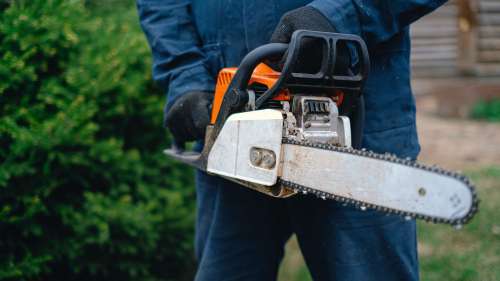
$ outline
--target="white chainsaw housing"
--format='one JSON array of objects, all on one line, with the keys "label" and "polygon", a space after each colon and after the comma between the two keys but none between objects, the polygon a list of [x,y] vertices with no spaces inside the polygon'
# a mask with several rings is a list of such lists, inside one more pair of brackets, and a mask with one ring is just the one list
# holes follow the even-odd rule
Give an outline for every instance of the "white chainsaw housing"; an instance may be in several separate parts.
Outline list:
[{"label": "white chainsaw housing", "polygon": [[[276,183],[278,176],[279,164],[277,160],[281,158],[281,146],[283,134],[283,115],[280,110],[267,109],[255,111],[233,114],[226,121],[213,146],[208,156],[207,169],[208,172],[261,185],[271,186]],[[251,151],[256,149],[268,152],[271,156],[274,152],[274,165],[263,166],[253,165],[251,159]]]},{"label": "white chainsaw housing", "polygon": [[[207,167],[207,172],[226,177],[232,180],[239,180],[252,184],[266,186],[274,186],[281,174],[283,154],[282,141],[283,137],[293,137],[301,141],[308,140],[350,147],[351,141],[351,135],[348,117],[338,115],[338,110],[336,104],[328,98],[318,97],[299,97],[297,101],[296,114],[285,110],[267,109],[233,114],[227,119],[208,156]],[[306,110],[307,102],[324,103],[321,113]]]}]

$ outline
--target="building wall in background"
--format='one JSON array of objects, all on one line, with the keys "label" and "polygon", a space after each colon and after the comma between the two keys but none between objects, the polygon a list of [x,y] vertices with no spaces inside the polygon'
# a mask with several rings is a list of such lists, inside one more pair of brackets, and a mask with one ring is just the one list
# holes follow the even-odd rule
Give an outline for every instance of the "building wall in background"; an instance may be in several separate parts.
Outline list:
[{"label": "building wall in background", "polygon": [[444,77],[461,76],[492,77],[500,75],[500,0],[452,0],[431,14],[423,18],[413,25],[411,30],[412,40],[412,61],[414,77]]}]

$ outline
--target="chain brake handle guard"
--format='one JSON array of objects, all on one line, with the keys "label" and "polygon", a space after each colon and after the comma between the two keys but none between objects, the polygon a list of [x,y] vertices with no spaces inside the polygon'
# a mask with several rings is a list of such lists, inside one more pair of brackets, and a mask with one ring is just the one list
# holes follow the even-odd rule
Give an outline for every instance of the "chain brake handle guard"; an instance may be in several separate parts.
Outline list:
[{"label": "chain brake handle guard", "polygon": [[[231,114],[242,111],[249,99],[247,90],[249,81],[254,70],[260,63],[282,57],[286,54],[285,62],[281,74],[274,85],[264,93],[255,101],[258,110],[265,102],[275,96],[283,87],[298,88],[308,88],[313,87],[319,90],[328,90],[340,86],[347,89],[360,90],[367,76],[369,65],[368,53],[365,43],[360,37],[353,35],[302,30],[298,30],[293,33],[289,44],[277,43],[272,43],[261,46],[248,53],[243,59],[238,68],[225,93],[215,124],[207,126],[207,130],[203,148],[201,152],[189,151],[184,150],[184,144],[174,142],[171,148],[164,151],[166,155],[201,170],[206,171],[208,156],[210,151],[226,120]],[[324,48],[320,71],[314,74],[306,73],[297,73],[292,71],[300,54],[300,45],[304,39],[317,39],[322,40],[327,48]],[[337,58],[337,42],[349,42],[353,44],[360,59],[360,70],[357,74],[345,76],[334,75],[333,71]]]},{"label": "chain brake handle guard", "polygon": [[[286,57],[279,77],[275,84],[256,100],[256,108],[259,109],[270,99],[276,95],[281,89],[286,88],[299,91],[308,90],[313,90],[317,93],[320,92],[327,93],[335,89],[342,89],[360,95],[361,90],[368,75],[370,64],[368,52],[365,42],[359,36],[348,34],[335,33],[304,30],[298,30],[293,33],[286,53]],[[294,72],[296,64],[303,55],[301,48],[307,40],[322,44],[322,54],[320,64],[316,73],[312,73]],[[348,72],[350,73],[340,75],[335,73],[335,69],[339,61],[340,52],[339,47],[344,43],[349,53],[353,53],[358,60],[356,73]]]}]

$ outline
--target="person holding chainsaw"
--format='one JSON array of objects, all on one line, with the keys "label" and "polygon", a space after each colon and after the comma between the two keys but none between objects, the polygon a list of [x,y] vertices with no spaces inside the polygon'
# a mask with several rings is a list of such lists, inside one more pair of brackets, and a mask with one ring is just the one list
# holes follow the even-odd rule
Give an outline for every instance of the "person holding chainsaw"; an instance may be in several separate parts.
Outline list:
[{"label": "person holding chainsaw", "polygon": [[[141,24],[150,45],[154,59],[153,76],[166,91],[165,122],[177,144],[203,139],[210,117],[210,111],[217,73],[224,66],[237,66],[247,53],[259,46],[271,42],[288,43],[293,32],[300,29],[360,35],[367,44],[371,61],[371,69],[363,91],[366,113],[362,147],[381,153],[389,152],[402,157],[416,158],[419,150],[415,121],[415,105],[410,86],[410,46],[409,25],[446,2],[445,0],[326,0],[246,0],[242,1],[220,0],[137,0]],[[196,238],[195,245],[199,265],[195,280],[202,281],[243,280],[275,280],[284,252],[284,245],[292,234],[296,234],[307,265],[314,280],[419,280],[415,221],[371,211],[364,211],[330,200],[322,200],[312,196],[298,196],[288,199],[276,199],[241,187],[224,179],[198,171],[196,176],[197,206]]]}]

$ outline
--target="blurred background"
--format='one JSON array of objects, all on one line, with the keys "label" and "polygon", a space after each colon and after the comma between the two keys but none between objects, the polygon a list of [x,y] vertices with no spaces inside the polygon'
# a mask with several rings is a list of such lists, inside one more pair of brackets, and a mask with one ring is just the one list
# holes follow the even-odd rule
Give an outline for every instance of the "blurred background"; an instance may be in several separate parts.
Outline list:
[{"label": "blurred background", "polygon": [[[195,267],[193,256],[194,210],[193,172],[165,158],[160,152],[169,144],[169,137],[162,128],[162,109],[165,95],[151,82],[151,55],[139,25],[134,0],[0,0],[0,280],[191,280]],[[450,227],[427,224],[419,224],[419,244],[422,280],[500,280],[500,178],[500,8],[500,0],[459,0],[451,2],[412,26],[413,48],[412,57],[415,95],[418,111],[418,125],[422,148],[421,161],[464,171],[477,183],[482,203],[479,215],[459,232]],[[286,256],[280,270],[279,281],[311,280],[295,239],[287,244]]]}]

